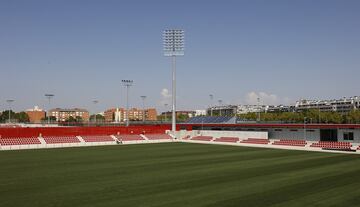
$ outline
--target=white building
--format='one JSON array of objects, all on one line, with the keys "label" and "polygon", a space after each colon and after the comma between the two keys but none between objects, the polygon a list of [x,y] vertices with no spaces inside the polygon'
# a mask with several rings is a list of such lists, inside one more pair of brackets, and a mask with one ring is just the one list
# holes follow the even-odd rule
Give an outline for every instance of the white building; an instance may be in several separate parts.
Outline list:
[{"label": "white building", "polygon": [[300,111],[312,109],[316,109],[321,111],[324,112],[335,111],[333,112],[345,113],[349,112],[355,109],[359,109],[360,107],[360,97],[356,96],[352,97],[339,99],[335,100],[336,99],[330,100],[307,100],[303,99],[296,102],[295,107],[296,111]]},{"label": "white building", "polygon": [[194,116],[205,116],[206,114],[206,110],[195,110],[195,112]]}]

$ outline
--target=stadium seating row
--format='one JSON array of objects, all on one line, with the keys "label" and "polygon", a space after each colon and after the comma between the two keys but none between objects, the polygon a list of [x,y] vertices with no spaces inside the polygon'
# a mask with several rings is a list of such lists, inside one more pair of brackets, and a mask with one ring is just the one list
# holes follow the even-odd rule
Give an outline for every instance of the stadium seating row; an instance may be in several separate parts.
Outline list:
[{"label": "stadium seating row", "polygon": [[[249,138],[245,140],[241,140],[241,142],[239,138],[235,137],[226,137],[214,138],[210,136],[197,136],[193,137],[185,137],[184,140],[186,140],[191,139],[189,140],[204,141],[224,142],[233,143],[237,143],[240,141],[240,143],[253,144],[261,144],[266,145],[270,143],[270,140],[266,139],[253,138]],[[315,147],[331,149],[349,149],[352,147],[351,143],[347,142],[333,142],[319,141],[319,142],[311,144],[310,147]],[[308,143],[304,140],[298,140],[280,139],[282,140],[277,140],[272,143],[273,145],[294,146],[301,147],[305,147]],[[360,146],[356,149],[360,151]]]},{"label": "stadium seating row", "polygon": [[239,140],[239,138],[235,137],[221,137],[216,139],[213,141],[218,142],[224,142],[237,143]]},{"label": "stadium seating row", "polygon": [[81,136],[84,141],[87,142],[113,142],[115,141],[111,136],[107,135],[99,135],[95,136]]},{"label": "stadium seating row", "polygon": [[172,137],[170,135],[166,134],[146,134],[145,137],[150,140],[165,140],[172,139]]},{"label": "stadium seating row", "polygon": [[311,144],[310,147],[328,148],[339,149],[350,149],[352,147],[351,143],[347,142],[331,142],[323,141],[319,141],[319,142]]},{"label": "stadium seating row", "polygon": [[194,136],[196,137],[192,137],[191,140],[202,141],[212,141],[213,137],[209,136]]},{"label": "stadium seating row", "polygon": [[268,144],[270,141],[267,139],[252,138],[248,138],[248,139],[240,141],[240,143],[255,144]]},{"label": "stadium seating row", "polygon": [[16,137],[18,138],[1,138],[0,141],[0,145],[4,146],[13,145],[28,145],[41,144],[41,143],[37,137],[29,137],[25,138],[21,137]]},{"label": "stadium seating row", "polygon": [[[183,139],[187,140],[187,139],[199,141],[236,143],[257,144],[262,144],[266,145],[270,143],[270,140],[266,139],[253,138],[249,138],[245,140],[241,140],[237,137],[222,137],[214,139],[212,136],[198,136],[192,137],[188,136]],[[170,135],[164,134],[147,134],[142,136],[140,135],[135,135],[116,135],[115,137],[120,141],[142,141],[147,139],[150,140],[168,140],[173,138]],[[32,145],[41,144],[39,138],[35,137],[25,137],[5,138],[1,137],[0,140],[0,145],[4,146],[19,145]],[[321,141],[310,144],[310,147],[315,147],[327,149],[351,149],[352,144],[348,142],[336,142]],[[81,141],[75,136],[44,136],[43,138],[46,144],[52,144],[75,143],[80,143]],[[114,142],[115,140],[109,135],[84,135],[80,137],[86,142]],[[277,140],[272,143],[274,145],[299,146],[303,147],[307,145],[307,142],[304,140],[296,140],[280,139],[282,140]],[[360,145],[355,149],[360,151]]]},{"label": "stadium seating row", "polygon": [[116,138],[120,141],[140,141],[145,140],[142,136],[138,135],[116,135]]},{"label": "stadium seating row", "polygon": [[[18,137],[16,138],[0,138],[0,145],[4,146],[11,145],[24,145],[41,144],[40,140],[36,137]],[[75,136],[44,136],[43,138],[46,144],[54,144],[75,143],[80,143],[81,141]],[[115,140],[109,135],[82,135],[81,137],[86,143],[97,142],[114,142]],[[116,138],[121,141],[134,141],[145,140],[142,136],[138,135],[117,135]],[[150,140],[167,140],[173,138],[169,135],[165,134],[150,134],[145,136]]]},{"label": "stadium seating row", "polygon": [[71,143],[80,143],[80,141],[77,137],[73,136],[60,136],[58,137],[53,136],[49,137],[43,137],[43,138],[47,144],[54,144]]}]

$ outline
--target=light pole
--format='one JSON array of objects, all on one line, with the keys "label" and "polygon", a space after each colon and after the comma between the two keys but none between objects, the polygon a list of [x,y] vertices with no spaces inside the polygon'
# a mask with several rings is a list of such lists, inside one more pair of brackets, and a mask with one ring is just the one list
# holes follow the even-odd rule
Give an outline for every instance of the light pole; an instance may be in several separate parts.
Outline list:
[{"label": "light pole", "polygon": [[54,96],[54,94],[45,94],[45,96],[48,100],[48,105],[49,103],[48,110],[48,124],[50,124],[50,112],[51,100]]},{"label": "light pole", "polygon": [[184,30],[176,29],[169,29],[164,31],[163,32],[163,44],[164,56],[171,57],[172,57],[172,132],[175,137],[176,125],[176,56],[183,56],[184,54]]},{"label": "light pole", "polygon": [[127,94],[126,97],[126,126],[129,126],[129,87],[132,86],[133,82],[133,80],[122,80],[123,85],[126,87]]},{"label": "light pole", "polygon": [[209,95],[210,99],[210,116],[213,116],[212,103],[213,105],[213,98],[214,98],[212,94]]},{"label": "light pole", "polygon": [[218,100],[219,106],[219,115],[222,116],[221,110],[222,104],[222,100]]},{"label": "light pole", "polygon": [[304,117],[304,139],[306,142],[306,121],[307,117]]},{"label": "light pole", "polygon": [[140,96],[142,100],[143,108],[143,118],[142,116],[143,120],[143,123],[145,123],[145,115],[146,117],[145,108],[145,99],[148,97],[144,95],[142,96]]},{"label": "light pole", "polygon": [[15,101],[11,99],[5,101],[8,103],[9,107],[9,114],[8,112],[9,118],[9,125],[11,122],[11,104]]},{"label": "light pole", "polygon": [[260,115],[261,117],[260,113],[261,109],[260,111],[260,99],[258,96],[257,101],[258,115],[257,119],[259,123],[261,119]]},{"label": "light pole", "polygon": [[321,119],[320,116],[321,113],[319,101],[318,103],[318,123],[320,124]]},{"label": "light pole", "polygon": [[165,108],[165,117],[164,118],[166,123],[167,119],[167,108],[168,104],[166,103],[164,104]]},{"label": "light pole", "polygon": [[[94,115],[94,119],[95,125],[97,122],[97,116],[96,118],[97,115],[95,111]],[[98,100],[94,100],[93,102],[96,108],[96,105],[99,101]],[[96,110],[96,109],[95,108],[95,110]]]}]

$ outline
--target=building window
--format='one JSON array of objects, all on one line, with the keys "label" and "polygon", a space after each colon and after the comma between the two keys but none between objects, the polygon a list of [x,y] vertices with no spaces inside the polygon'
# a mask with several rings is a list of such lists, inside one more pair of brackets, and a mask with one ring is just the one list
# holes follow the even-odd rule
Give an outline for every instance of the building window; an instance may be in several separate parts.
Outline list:
[{"label": "building window", "polygon": [[354,140],[354,136],[353,132],[344,132],[343,135],[343,139],[346,140]]}]

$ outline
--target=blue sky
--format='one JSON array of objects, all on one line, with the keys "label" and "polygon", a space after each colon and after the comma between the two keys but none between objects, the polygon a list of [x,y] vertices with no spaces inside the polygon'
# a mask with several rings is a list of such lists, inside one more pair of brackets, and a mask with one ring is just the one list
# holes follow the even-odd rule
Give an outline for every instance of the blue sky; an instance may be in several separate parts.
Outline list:
[{"label": "blue sky", "polygon": [[[134,85],[131,89],[130,106],[141,106],[141,95],[147,95],[146,105],[162,111],[164,102],[170,103],[171,79],[171,60],[162,55],[162,30],[170,28],[183,28],[186,33],[186,47],[185,56],[178,58],[178,105],[180,109],[201,109],[209,105],[209,94],[214,94],[214,103],[219,99],[228,104],[238,104],[253,103],[257,96],[261,96],[263,104],[285,104],[292,103],[300,98],[339,98],[345,96],[359,95],[360,59],[360,0],[304,0],[290,1],[286,0],[212,1],[169,1],[51,0],[1,0],[0,5],[0,110],[7,108],[5,99],[15,99],[13,106],[16,110],[23,110],[37,105],[48,108],[44,93],[55,93],[51,107],[83,107],[93,111],[101,111],[110,107],[125,105],[125,90],[121,83],[121,79],[134,79]],[[96,107],[91,102],[95,99],[100,100]]]}]

